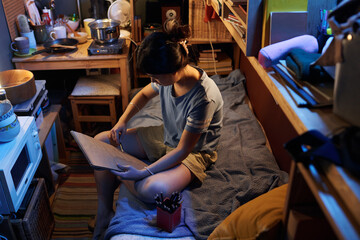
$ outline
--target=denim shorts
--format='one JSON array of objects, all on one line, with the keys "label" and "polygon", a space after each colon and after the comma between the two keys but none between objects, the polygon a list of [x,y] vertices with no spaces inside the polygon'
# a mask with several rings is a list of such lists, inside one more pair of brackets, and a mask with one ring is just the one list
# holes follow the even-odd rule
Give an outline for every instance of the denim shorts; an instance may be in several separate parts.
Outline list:
[{"label": "denim shorts", "polygon": [[[163,156],[172,150],[172,148],[164,144],[164,132],[163,125],[158,126],[142,127],[137,128],[137,135],[141,143],[150,162],[155,162]],[[188,155],[182,162],[195,176],[200,182],[203,182],[206,176],[205,170],[212,164],[217,160],[217,152],[213,151],[212,153],[198,152],[193,152]]]}]

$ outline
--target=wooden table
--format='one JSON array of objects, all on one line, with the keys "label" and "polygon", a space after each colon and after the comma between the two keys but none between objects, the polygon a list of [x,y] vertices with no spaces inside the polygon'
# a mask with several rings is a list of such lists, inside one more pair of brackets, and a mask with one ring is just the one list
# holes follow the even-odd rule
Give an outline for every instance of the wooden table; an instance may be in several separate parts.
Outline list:
[{"label": "wooden table", "polygon": [[[240,65],[246,77],[247,89],[252,105],[256,107],[257,116],[265,130],[273,152],[277,159],[279,165],[288,167],[287,163],[291,163],[288,191],[283,219],[285,233],[288,239],[313,239],[320,233],[319,239],[360,239],[360,179],[346,169],[324,160],[317,158],[307,165],[301,162],[295,163],[286,151],[283,146],[289,140],[310,130],[318,130],[324,135],[330,138],[351,125],[332,112],[332,107],[310,109],[298,107],[292,98],[299,98],[291,89],[286,90],[281,77],[270,68],[265,70],[259,63],[255,57],[245,57],[242,53],[240,61]],[[325,228],[325,232],[317,229],[320,225]],[[325,236],[327,232],[331,237]]]},{"label": "wooden table", "polygon": [[[130,80],[128,77],[128,62],[129,44],[128,40],[124,45],[122,54],[106,55],[88,55],[87,49],[93,40],[88,40],[86,43],[78,45],[78,51],[70,53],[53,54],[43,53],[26,58],[14,57],[12,61],[17,69],[36,70],[57,70],[80,69],[109,68],[120,68],[120,73],[119,77],[120,85],[120,89],[122,101],[122,107],[124,111],[128,103],[128,95],[130,87]],[[38,51],[44,47],[38,47]]]},{"label": "wooden table", "polygon": [[331,137],[337,134],[350,125],[338,116],[334,114],[331,107],[317,108],[299,108],[291,97],[301,98],[290,89],[285,88],[283,81],[279,75],[275,73],[272,68],[264,69],[255,57],[246,57],[241,51],[240,60],[240,68],[246,78],[246,84],[247,92],[255,114],[259,121],[260,121],[268,139],[273,153],[281,169],[290,172],[291,157],[287,151],[283,147],[286,142],[310,130],[317,130],[327,137]]},{"label": "wooden table", "polygon": [[[60,120],[59,113],[61,109],[61,105],[55,104],[57,105],[51,105],[48,111],[44,113],[43,120],[39,128],[39,140],[41,145],[43,156],[41,161],[36,172],[35,177],[44,178],[46,183],[47,189],[49,196],[50,196],[54,193],[57,183],[53,181],[53,176],[49,159],[47,152],[48,151],[45,145],[45,142],[49,135],[53,126],[55,127],[56,136],[56,140],[53,144],[53,147],[57,149],[59,159],[59,162],[63,164],[67,164],[68,158],[66,151],[63,133]],[[55,151],[53,148],[51,151]]]}]

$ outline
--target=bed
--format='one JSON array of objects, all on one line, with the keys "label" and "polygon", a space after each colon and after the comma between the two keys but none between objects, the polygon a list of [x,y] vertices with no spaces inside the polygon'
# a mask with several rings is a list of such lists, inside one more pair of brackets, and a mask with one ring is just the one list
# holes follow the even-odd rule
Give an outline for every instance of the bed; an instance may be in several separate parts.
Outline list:
[{"label": "bed", "polygon": [[[206,171],[207,177],[201,186],[195,181],[182,192],[182,208],[180,223],[171,234],[156,227],[156,205],[145,204],[137,199],[122,185],[120,189],[118,199],[116,203],[116,214],[110,223],[105,235],[105,239],[119,240],[126,239],[206,239],[220,223],[240,206],[261,195],[288,182],[288,174],[284,171],[280,170],[272,154],[266,146],[266,140],[261,127],[246,102],[246,92],[244,87],[245,77],[239,70],[235,70],[223,78],[218,75],[212,76],[221,91],[224,101],[224,116],[222,133],[218,149],[218,161]],[[156,125],[161,124],[161,112],[158,98],[154,98],[129,123],[129,127]]]}]

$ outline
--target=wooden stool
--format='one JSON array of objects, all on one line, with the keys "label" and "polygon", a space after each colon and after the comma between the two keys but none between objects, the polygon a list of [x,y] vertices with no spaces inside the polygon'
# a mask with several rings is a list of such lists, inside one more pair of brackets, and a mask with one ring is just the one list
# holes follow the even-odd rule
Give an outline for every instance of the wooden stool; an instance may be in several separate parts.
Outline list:
[{"label": "wooden stool", "polygon": [[[117,123],[116,103],[116,97],[120,96],[120,83],[118,79],[118,76],[114,74],[115,75],[103,75],[80,77],[77,82],[69,98],[71,102],[72,109],[75,127],[75,131],[82,132],[81,122],[110,122],[113,127]],[[109,109],[109,115],[90,115],[84,112],[82,108],[85,105],[107,105]]]}]

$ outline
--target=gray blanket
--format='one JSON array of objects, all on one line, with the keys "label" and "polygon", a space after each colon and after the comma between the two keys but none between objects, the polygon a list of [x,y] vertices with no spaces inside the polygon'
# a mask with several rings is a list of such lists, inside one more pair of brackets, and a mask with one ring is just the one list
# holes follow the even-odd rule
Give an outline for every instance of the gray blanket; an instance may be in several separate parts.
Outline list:
[{"label": "gray blanket", "polygon": [[[207,177],[201,186],[196,181],[182,192],[183,200],[181,221],[179,225],[172,233],[168,233],[156,227],[156,209],[154,205],[144,204],[129,193],[125,187],[121,187],[116,213],[110,224],[105,237],[107,239],[114,235],[121,234],[131,234],[164,238],[171,238],[191,236],[197,239],[206,239],[216,227],[232,212],[241,205],[258,196],[270,190],[287,182],[288,174],[279,169],[273,156],[265,145],[266,141],[261,128],[253,114],[244,100],[246,93],[244,87],[245,78],[238,69],[225,78],[221,78],[217,75],[212,77],[220,88],[224,101],[224,117],[222,133],[218,150],[218,160],[206,171]],[[158,97],[146,106],[144,110],[135,117],[129,125],[132,126],[157,125],[161,124],[161,113]],[[144,117],[149,120],[144,121]]]}]

